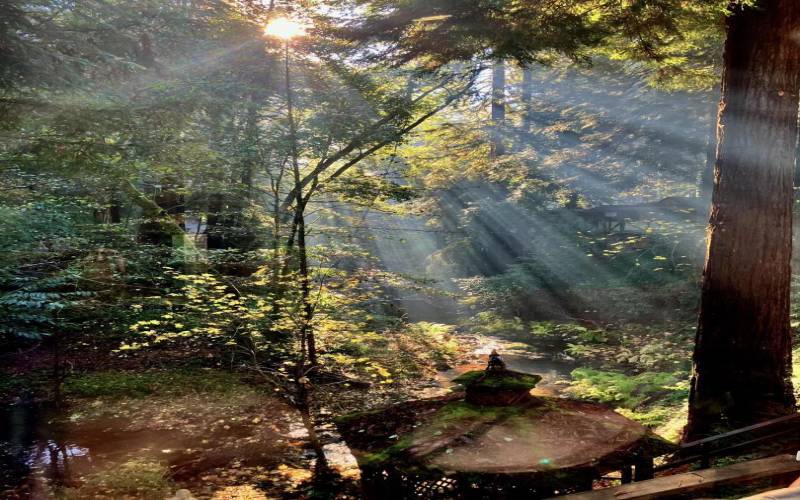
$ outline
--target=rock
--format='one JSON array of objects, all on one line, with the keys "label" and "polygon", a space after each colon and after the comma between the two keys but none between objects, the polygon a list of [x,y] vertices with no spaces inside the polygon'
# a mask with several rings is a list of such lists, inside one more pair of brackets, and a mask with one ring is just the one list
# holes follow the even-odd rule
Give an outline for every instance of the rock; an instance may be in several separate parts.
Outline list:
[{"label": "rock", "polygon": [[180,489],[175,492],[175,495],[166,499],[167,500],[197,500],[188,489]]}]

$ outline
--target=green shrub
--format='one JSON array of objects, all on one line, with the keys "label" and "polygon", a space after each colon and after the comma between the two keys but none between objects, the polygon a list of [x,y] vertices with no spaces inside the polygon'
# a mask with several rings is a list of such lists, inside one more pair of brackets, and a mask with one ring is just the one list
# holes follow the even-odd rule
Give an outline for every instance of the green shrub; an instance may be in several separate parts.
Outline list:
[{"label": "green shrub", "polygon": [[68,378],[64,386],[65,394],[72,397],[92,398],[103,397],[124,397],[139,398],[151,395],[176,395],[189,393],[228,392],[243,388],[243,384],[236,375],[224,372],[195,370],[197,371],[164,371],[138,372],[110,371],[84,374]]},{"label": "green shrub", "polygon": [[616,404],[624,408],[632,409],[637,407],[653,396],[663,393],[663,397],[671,401],[679,401],[687,395],[687,387],[674,373],[654,372],[647,372],[631,376],[622,373],[603,371],[585,368],[580,368],[572,371],[573,382],[569,392],[578,397],[595,400],[600,402]]}]

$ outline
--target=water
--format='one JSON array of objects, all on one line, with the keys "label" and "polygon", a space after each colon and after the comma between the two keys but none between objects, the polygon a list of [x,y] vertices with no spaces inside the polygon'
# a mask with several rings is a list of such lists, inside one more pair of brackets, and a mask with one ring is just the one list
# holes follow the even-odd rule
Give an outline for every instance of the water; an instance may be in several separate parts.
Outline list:
[{"label": "water", "polygon": [[124,419],[116,418],[97,418],[83,426],[70,421],[65,413],[51,405],[24,404],[10,406],[0,410],[0,492],[14,490],[19,494],[36,498],[46,497],[50,486],[74,486],[80,482],[80,478],[112,463],[118,463],[128,458],[156,453],[166,447],[181,445],[175,432],[153,430],[127,431]]},{"label": "water", "polygon": [[537,374],[542,376],[542,380],[537,385],[536,390],[541,392],[546,391],[555,395],[561,393],[571,378],[571,371],[576,367],[574,363],[568,361],[543,357],[529,357],[521,355],[507,355],[503,357],[509,369],[532,374]]},{"label": "water", "polygon": [[438,373],[435,384],[424,388],[417,392],[418,397],[422,398],[439,396],[454,388],[453,379],[468,371],[485,369],[489,354],[494,350],[498,351],[509,369],[521,372],[540,375],[542,379],[533,391],[533,395],[546,396],[559,396],[569,384],[571,373],[577,366],[572,360],[549,356],[534,351],[530,345],[510,342],[496,337],[477,335],[461,335],[461,340],[475,346],[470,353],[468,362],[460,364],[452,368]]},{"label": "water", "polygon": [[62,483],[68,475],[69,463],[73,457],[79,458],[87,456],[87,449],[61,440],[60,425],[52,423],[51,418],[54,414],[54,410],[51,406],[26,404],[11,406],[0,411],[0,491],[12,489],[18,487],[24,478],[28,478],[39,472],[47,474],[53,481]]},{"label": "water", "polygon": [[0,410],[0,492],[20,488],[34,494],[42,488],[43,482],[59,485],[69,485],[74,475],[73,470],[82,471],[91,460],[88,448],[72,441],[65,436],[63,424],[56,418],[57,412],[54,407],[47,405],[24,404],[11,406]]},{"label": "water", "polygon": [[[279,401],[253,406],[260,411],[257,418],[242,410],[247,417],[235,418],[228,406],[213,410],[212,417],[200,419],[192,407],[184,409],[190,416],[188,421],[166,421],[166,415],[157,411],[155,417],[139,415],[145,402],[141,400],[131,414],[121,412],[124,402],[114,403],[115,415],[82,416],[47,405],[17,405],[0,409],[0,498],[51,498],[56,487],[78,488],[90,477],[119,469],[122,464],[141,461],[164,465],[174,480],[202,496],[211,496],[217,489],[249,482],[279,492],[295,488],[310,476],[315,457],[306,442],[308,433],[298,415]],[[346,479],[358,479],[358,469],[347,447],[333,439],[323,450],[330,465]],[[153,403],[159,411],[182,403],[159,400]],[[239,408],[247,405],[237,401],[229,403]],[[210,483],[202,477],[216,478]]]}]

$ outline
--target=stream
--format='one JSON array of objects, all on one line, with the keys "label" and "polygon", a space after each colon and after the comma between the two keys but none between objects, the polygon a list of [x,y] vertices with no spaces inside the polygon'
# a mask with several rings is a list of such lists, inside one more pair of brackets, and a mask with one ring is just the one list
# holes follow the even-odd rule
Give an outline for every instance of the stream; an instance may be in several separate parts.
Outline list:
[{"label": "stream", "polygon": [[[575,363],[571,361],[541,354],[531,350],[528,346],[523,346],[517,343],[512,343],[496,337],[480,336],[466,336],[465,340],[471,345],[472,349],[466,362],[446,371],[439,372],[436,378],[438,388],[448,390],[454,387],[452,380],[467,371],[485,369],[488,356],[492,350],[497,350],[509,369],[521,372],[541,375],[542,379],[533,391],[534,394],[545,396],[557,396],[561,395],[565,387],[569,385],[572,370],[577,367]],[[426,392],[422,397],[439,395],[436,390]]]}]

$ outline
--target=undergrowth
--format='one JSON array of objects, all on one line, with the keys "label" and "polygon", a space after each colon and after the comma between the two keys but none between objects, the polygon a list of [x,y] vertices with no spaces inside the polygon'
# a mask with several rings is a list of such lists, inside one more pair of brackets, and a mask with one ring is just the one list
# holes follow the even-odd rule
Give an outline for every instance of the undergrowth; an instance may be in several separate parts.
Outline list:
[{"label": "undergrowth", "polygon": [[106,371],[76,375],[68,378],[64,385],[64,393],[70,397],[85,398],[140,398],[153,395],[174,396],[192,393],[227,393],[239,390],[245,386],[237,374],[213,370],[182,370],[176,371],[156,370],[144,372]]},{"label": "undergrowth", "polygon": [[85,478],[80,486],[72,488],[67,488],[62,492],[64,497],[69,500],[75,500],[89,498],[136,498],[146,500],[163,500],[175,486],[168,478],[169,469],[163,464],[152,460],[132,459],[115,467],[93,473]]}]

